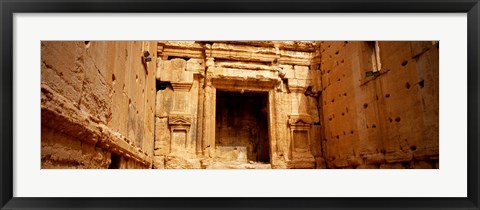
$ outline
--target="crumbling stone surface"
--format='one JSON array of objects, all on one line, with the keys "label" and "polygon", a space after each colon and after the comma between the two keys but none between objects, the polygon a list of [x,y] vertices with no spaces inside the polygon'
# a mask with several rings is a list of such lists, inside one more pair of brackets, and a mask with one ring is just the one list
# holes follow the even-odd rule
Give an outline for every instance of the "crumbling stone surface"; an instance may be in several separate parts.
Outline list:
[{"label": "crumbling stone surface", "polygon": [[67,168],[108,168],[111,162],[111,153],[92,144],[87,143],[83,143],[71,136],[58,132],[46,127],[42,127],[42,161],[41,167],[46,169],[53,168],[60,168],[58,169]]},{"label": "crumbling stone surface", "polygon": [[198,159],[193,159],[185,158],[184,156],[180,155],[169,155],[165,157],[165,166],[164,164],[165,169],[192,169],[197,168],[197,169],[201,167],[200,164],[200,160]]},{"label": "crumbling stone surface", "polygon": [[[125,168],[150,168],[152,164],[154,124],[156,82],[155,78],[156,68],[155,62],[145,62],[144,50],[151,52],[152,60],[156,61],[157,42],[67,42],[45,41],[41,43],[42,75],[42,128],[50,129],[48,133],[42,131],[42,168],[51,168],[48,162],[72,163],[69,167],[80,168],[108,168],[112,165]],[[52,137],[66,135],[72,144],[89,145],[94,150],[100,150],[105,152],[104,159],[92,158],[85,157],[80,163],[77,157],[69,153],[78,153],[78,149],[52,149],[50,145],[63,145],[65,141]],[[112,161],[112,157],[117,161]]]},{"label": "crumbling stone surface", "polygon": [[438,42],[295,41],[140,41],[136,42],[42,42],[42,168],[144,168],[167,169],[271,169],[299,168],[414,169],[439,168],[438,95]]}]

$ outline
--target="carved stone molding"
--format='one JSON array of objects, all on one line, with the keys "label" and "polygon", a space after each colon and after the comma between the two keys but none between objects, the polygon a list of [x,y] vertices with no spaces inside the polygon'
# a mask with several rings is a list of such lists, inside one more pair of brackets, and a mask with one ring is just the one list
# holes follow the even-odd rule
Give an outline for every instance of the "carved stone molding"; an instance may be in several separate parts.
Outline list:
[{"label": "carved stone molding", "polygon": [[293,93],[304,93],[308,87],[311,83],[311,80],[307,79],[295,79],[292,78],[288,79],[288,89]]},{"label": "carved stone molding", "polygon": [[190,115],[186,114],[171,114],[168,119],[169,126],[170,125],[179,125],[190,126],[192,122],[192,118]]},{"label": "carved stone molding", "polygon": [[175,91],[189,91],[192,86],[192,83],[171,83],[172,86]]},{"label": "carved stone molding", "polygon": [[202,44],[191,41],[161,41],[163,42],[158,42],[158,45],[161,50],[159,55],[165,60],[166,60],[170,57],[192,58],[202,58],[204,53],[204,50]]},{"label": "carved stone molding", "polygon": [[288,125],[291,126],[307,126],[309,127],[312,123],[313,125],[313,119],[311,116],[307,115],[289,115],[288,118]]}]

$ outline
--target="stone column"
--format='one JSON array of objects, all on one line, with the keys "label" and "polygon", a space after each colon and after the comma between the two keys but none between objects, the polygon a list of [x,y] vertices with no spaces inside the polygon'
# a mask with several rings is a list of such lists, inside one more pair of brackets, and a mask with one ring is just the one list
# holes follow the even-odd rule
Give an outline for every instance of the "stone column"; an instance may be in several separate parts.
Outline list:
[{"label": "stone column", "polygon": [[272,89],[272,90],[269,91],[268,102],[268,117],[269,121],[268,125],[269,135],[270,150],[271,152],[270,160],[273,167],[278,168],[285,168],[284,160],[280,160],[279,154],[279,150],[277,144],[278,141],[277,136],[277,114],[275,105],[276,106],[281,106],[281,104],[274,103],[277,101],[276,96],[276,91]]},{"label": "stone column", "polygon": [[197,157],[199,156],[203,156],[203,131],[204,105],[204,78],[203,80],[204,74],[202,74],[202,79],[199,80],[198,105],[197,103],[197,123],[196,144],[196,151]]},{"label": "stone column", "polygon": [[203,118],[204,116],[203,129],[203,145],[204,155],[207,157],[214,157],[215,147],[215,122],[216,100],[216,88],[212,85],[211,76],[214,66],[214,58],[208,57],[206,62],[207,68],[207,72],[205,76],[204,103],[204,111]]}]

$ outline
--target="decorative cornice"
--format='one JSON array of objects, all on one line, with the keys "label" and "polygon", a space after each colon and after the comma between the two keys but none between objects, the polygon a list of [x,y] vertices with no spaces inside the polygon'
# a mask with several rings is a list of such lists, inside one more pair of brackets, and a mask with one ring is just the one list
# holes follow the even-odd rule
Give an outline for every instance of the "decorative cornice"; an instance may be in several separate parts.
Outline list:
[{"label": "decorative cornice", "polygon": [[171,114],[168,119],[168,120],[169,125],[186,125],[190,126],[192,122],[192,117],[188,114]]},{"label": "decorative cornice", "polygon": [[172,82],[171,84],[175,92],[176,91],[189,91],[192,86],[192,83],[174,83]]},{"label": "decorative cornice", "polygon": [[313,120],[311,116],[307,115],[289,115],[288,120],[288,125],[292,126],[292,125],[296,126],[301,125],[308,125],[308,126],[312,124],[313,122]]}]

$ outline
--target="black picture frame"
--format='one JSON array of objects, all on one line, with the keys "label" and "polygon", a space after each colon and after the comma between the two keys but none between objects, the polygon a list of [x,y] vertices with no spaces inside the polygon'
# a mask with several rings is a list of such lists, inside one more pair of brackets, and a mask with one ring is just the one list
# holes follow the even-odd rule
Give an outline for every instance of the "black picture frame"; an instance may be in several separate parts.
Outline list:
[{"label": "black picture frame", "polygon": [[[140,1],[130,0],[93,0],[85,1],[75,0],[71,1],[63,0],[0,0],[1,16],[1,41],[0,45],[1,51],[0,62],[1,66],[0,83],[0,116],[2,125],[0,131],[0,153],[1,157],[0,172],[0,209],[65,209],[69,208],[88,209],[222,209],[381,209],[479,209],[479,148],[478,139],[479,127],[478,123],[479,115],[478,109],[479,81],[479,18],[480,6],[478,0],[411,0],[407,1],[389,0],[382,1],[374,0],[264,0],[249,1],[243,0],[222,1],[218,0],[144,0]],[[211,12],[243,13],[272,12],[325,13],[467,13],[468,23],[468,151],[468,180],[467,197],[463,198],[280,198],[35,198],[13,197],[13,121],[13,111],[15,107],[13,100],[13,13],[88,13],[188,13]]]}]

